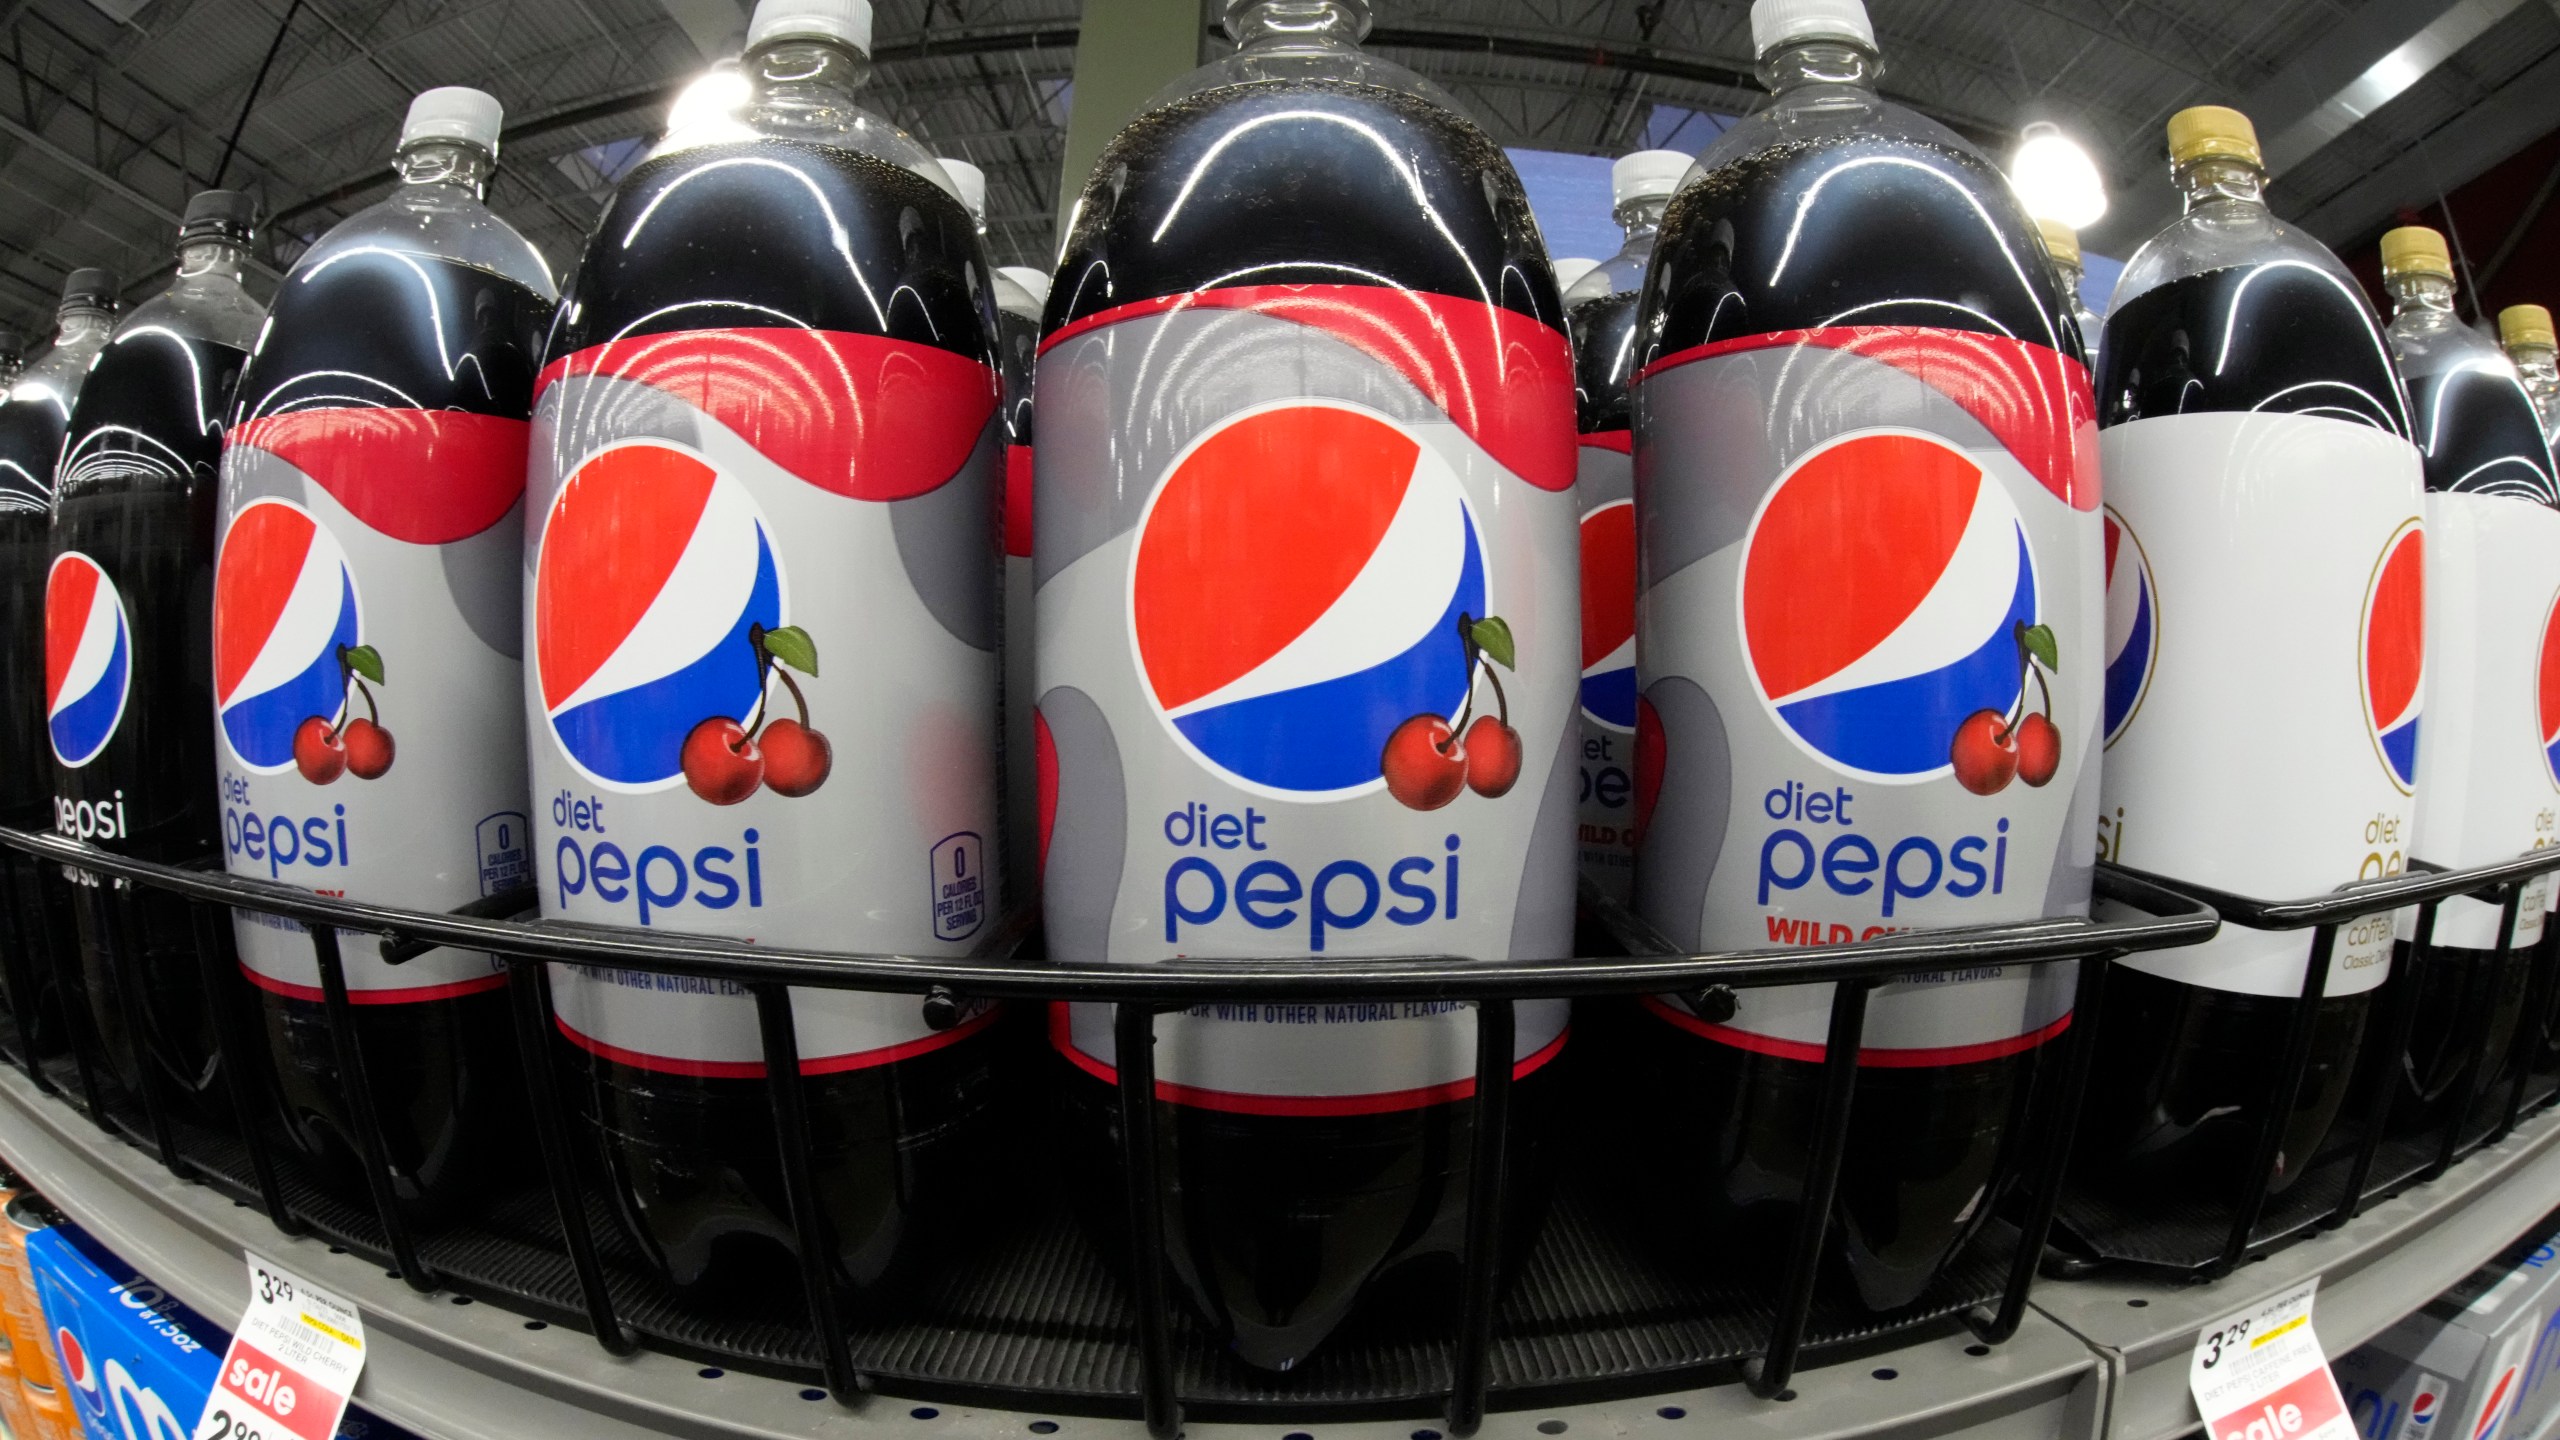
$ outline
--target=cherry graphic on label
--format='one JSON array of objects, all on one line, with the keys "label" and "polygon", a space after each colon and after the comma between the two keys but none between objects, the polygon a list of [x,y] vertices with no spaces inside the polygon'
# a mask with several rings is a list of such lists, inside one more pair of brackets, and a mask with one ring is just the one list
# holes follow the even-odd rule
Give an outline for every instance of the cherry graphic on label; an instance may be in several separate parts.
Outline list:
[{"label": "cherry graphic on label", "polygon": [[[746,637],[756,653],[760,684],[757,701],[744,721],[716,715],[698,723],[685,740],[679,761],[690,788],[700,797],[719,806],[739,803],[765,785],[786,798],[804,797],[824,784],[832,769],[832,745],[824,735],[809,724],[809,705],[792,671],[813,677],[819,673],[814,643],[805,631],[793,625],[770,629],[751,622]],[[797,719],[770,718],[771,681],[779,677],[795,703]]]},{"label": "cherry graphic on label", "polygon": [[1495,799],[1508,792],[1518,780],[1523,766],[1523,743],[1517,730],[1505,721],[1493,716],[1479,716],[1469,728],[1464,741],[1467,785],[1481,795]]},{"label": "cherry graphic on label", "polygon": [[[1498,617],[1473,618],[1462,611],[1457,620],[1457,636],[1465,655],[1470,688],[1454,720],[1427,712],[1407,718],[1391,733],[1381,755],[1381,773],[1390,795],[1409,808],[1430,811],[1451,802],[1463,788],[1471,787],[1486,798],[1498,798],[1515,786],[1522,768],[1522,741],[1508,721],[1507,698],[1495,668],[1516,669],[1515,643],[1507,623]],[[1469,726],[1475,705],[1475,677],[1480,674],[1493,685],[1499,716],[1480,716]]]},{"label": "cherry graphic on label", "polygon": [[320,716],[310,716],[296,727],[293,745],[294,766],[308,782],[319,785],[332,784],[347,768],[349,758],[345,744],[329,720]]},{"label": "cherry graphic on label", "polygon": [[1406,719],[1391,733],[1382,755],[1381,772],[1391,796],[1408,808],[1420,811],[1435,810],[1453,801],[1463,788],[1467,770],[1466,754],[1447,720],[1437,715],[1423,714]]},{"label": "cherry graphic on label", "polygon": [[689,786],[698,796],[715,805],[729,805],[743,801],[756,791],[765,779],[766,761],[757,742],[740,723],[727,717],[713,717],[700,722],[688,735],[681,750],[681,766]]},{"label": "cherry graphic on label", "polygon": [[789,797],[804,796],[818,788],[832,771],[832,746],[824,735],[800,722],[787,718],[770,721],[760,735],[765,758],[765,782],[776,792]]},{"label": "cherry graphic on label", "polygon": [[[2019,697],[2010,714],[1985,708],[1960,720],[1949,748],[1950,766],[1959,783],[1975,794],[1987,796],[2001,792],[2014,778],[2039,787],[2051,781],[2061,761],[2060,731],[2050,718],[2052,699],[2045,672],[2059,673],[2058,648],[2050,627],[2017,622],[2012,626],[2021,670]],[[2036,681],[2043,709],[2027,713],[2025,679],[2031,675]]]},{"label": "cherry graphic on label", "polygon": [[391,733],[374,719],[358,718],[347,726],[342,737],[346,755],[346,768],[359,779],[377,779],[391,768],[397,748]]}]

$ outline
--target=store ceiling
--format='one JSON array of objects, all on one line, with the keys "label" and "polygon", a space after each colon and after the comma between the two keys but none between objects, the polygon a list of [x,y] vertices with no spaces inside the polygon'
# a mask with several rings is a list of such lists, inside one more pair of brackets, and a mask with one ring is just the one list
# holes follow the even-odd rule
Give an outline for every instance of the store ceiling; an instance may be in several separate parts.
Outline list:
[{"label": "store ceiling", "polygon": [[[558,263],[575,250],[626,143],[655,129],[670,94],[743,31],[740,0],[0,0],[0,233],[0,325],[41,332],[65,271],[88,263],[114,267],[136,297],[158,287],[179,207],[216,177],[256,193],[274,218],[264,262],[279,272],[310,237],[383,193],[390,140],[410,95],[431,84],[470,84],[494,91],[509,107],[503,172],[491,198]],[[2051,118],[2091,146],[2118,197],[2116,212],[2088,237],[2094,250],[2125,254],[2167,211],[2159,126],[2179,106],[2211,100],[2251,108],[2278,159],[2277,206],[2338,245],[2351,242],[2560,126],[2560,0],[1869,0],[1888,56],[1887,90],[2003,153],[2019,125]],[[1739,111],[1753,104],[1744,0],[1377,0],[1377,48],[1449,86],[1506,145],[1615,154],[1667,133],[1685,111]],[[990,238],[999,263],[1044,263],[1051,246],[1079,0],[879,0],[876,103],[941,151],[969,157],[990,172]],[[1693,124],[1676,141],[1694,149],[1706,132]]]}]

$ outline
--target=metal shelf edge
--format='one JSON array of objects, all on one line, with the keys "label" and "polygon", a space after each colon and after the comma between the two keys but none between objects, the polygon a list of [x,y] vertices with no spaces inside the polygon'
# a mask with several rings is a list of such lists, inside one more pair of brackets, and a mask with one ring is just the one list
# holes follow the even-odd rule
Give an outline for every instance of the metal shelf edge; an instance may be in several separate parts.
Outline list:
[{"label": "metal shelf edge", "polygon": [[[436,1440],[630,1440],[659,1435],[719,1440],[840,1434],[851,1428],[899,1426],[918,1440],[1029,1440],[1032,1420],[1055,1420],[1055,1440],[1145,1440],[1138,1421],[1000,1411],[873,1396],[853,1409],[803,1399],[800,1385],[740,1374],[705,1380],[694,1363],[648,1352],[620,1361],[566,1326],[528,1332],[521,1317],[494,1306],[417,1293],[362,1258],[277,1234],[259,1213],[168,1174],[145,1152],[98,1130],[65,1102],[39,1093],[20,1073],[0,1069],[0,1150],[66,1213],[185,1304],[226,1325],[247,1303],[243,1248],[251,1248],[356,1302],[367,1320],[368,1362],[356,1398],[369,1409]],[[1900,1435],[1969,1440],[2096,1440],[2106,1374],[2079,1339],[2032,1312],[2016,1336],[1982,1356],[1967,1354],[1973,1338],[1960,1330],[1801,1372],[1792,1401],[1763,1402],[1738,1383],[1603,1402],[1496,1412],[1479,1433],[1488,1440],[1547,1440],[1539,1425],[1561,1419],[1571,1433],[1654,1440],[1733,1435],[1782,1440],[1893,1440]],[[1430,1421],[1322,1422],[1323,1440],[1407,1440]],[[1187,1440],[1273,1440],[1277,1425],[1192,1424]]]},{"label": "metal shelf edge", "polygon": [[2474,1271],[2560,1205],[2560,1110],[2528,1118],[2501,1144],[2483,1149],[2435,1180],[2373,1206],[2348,1225],[2275,1250],[2216,1283],[2193,1286],[2130,1274],[2037,1285],[2031,1306],[2084,1340],[2110,1371],[2109,1440],[2165,1440],[2197,1431],[2202,1425],[2188,1392],[2189,1360],[2197,1333],[2206,1324],[2317,1274],[2322,1278],[2312,1317],[2324,1348],[2334,1357],[2360,1344]]}]

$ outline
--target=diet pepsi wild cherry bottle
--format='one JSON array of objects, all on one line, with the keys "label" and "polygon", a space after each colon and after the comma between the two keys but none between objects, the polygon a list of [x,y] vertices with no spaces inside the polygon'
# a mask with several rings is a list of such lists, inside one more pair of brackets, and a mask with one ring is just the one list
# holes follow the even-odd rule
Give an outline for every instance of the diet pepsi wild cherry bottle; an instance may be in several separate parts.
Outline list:
[{"label": "diet pepsi wild cherry bottle", "polygon": [[[446,87],[418,95],[402,126],[392,195],[332,228],[287,273],[241,380],[223,465],[213,625],[215,744],[225,854],[231,872],[424,911],[444,911],[524,887],[533,880],[522,743],[517,577],[528,419],[541,330],[556,296],[547,266],[529,243],[481,202],[502,118],[497,100],[476,90]],[[425,1222],[470,1204],[519,1154],[521,1092],[501,966],[488,955],[440,948],[394,967],[369,933],[337,934],[400,1203]],[[299,925],[242,912],[235,928],[244,972],[258,990],[289,1139],[350,1191],[363,1186],[310,939]]]},{"label": "diet pepsi wild cherry bottle", "polygon": [[[211,736],[203,720],[211,706],[210,613],[220,462],[233,390],[265,312],[242,286],[242,264],[252,233],[253,203],[240,192],[205,191],[191,199],[179,230],[175,281],[122,320],[81,383],[57,475],[44,629],[46,737],[56,764],[52,820],[57,833],[140,858],[180,864],[213,852],[221,841]],[[85,988],[112,1067],[128,1092],[144,1085],[192,1119],[231,1128],[236,1116],[220,1089],[214,1006],[240,1003],[237,993],[206,994],[192,906],[161,891],[134,886],[121,896],[85,883],[76,910]],[[110,945],[128,946],[120,966],[109,960]]]},{"label": "diet pepsi wild cherry bottle", "polygon": [[1581,622],[1579,833],[1581,873],[1621,905],[1632,899],[1634,851],[1636,531],[1629,390],[1634,371],[1637,306],[1665,207],[1693,158],[1684,152],[1651,149],[1619,157],[1611,167],[1613,213],[1626,234],[1619,252],[1592,266],[1564,290],[1565,313],[1575,358],[1580,524]]},{"label": "diet pepsi wild cherry bottle", "polygon": [[2096,367],[2102,328],[2102,321],[2088,306],[2081,292],[2084,273],[2083,256],[2076,231],[2059,221],[2046,218],[2037,220],[2037,228],[2045,250],[2052,261],[2075,319],[2080,326],[2088,362],[2093,374]]},{"label": "diet pepsi wild cherry bottle", "polygon": [[2497,315],[2502,347],[2518,368],[2528,394],[2532,397],[2547,434],[2553,429],[2555,414],[2560,414],[2560,349],[2555,349],[2554,329],[2548,308],[2528,304],[2505,307]]},{"label": "diet pepsi wild cherry bottle", "polygon": [[[1224,16],[1241,49],[1161,92],[1105,150],[1073,214],[1037,364],[1038,759],[1047,946],[1059,958],[1139,964],[1176,956],[1569,956],[1573,915],[1578,627],[1571,361],[1551,272],[1517,177],[1500,149],[1429,82],[1356,49],[1370,19],[1364,0],[1232,0]],[[1218,1332],[1247,1363],[1287,1369],[1323,1341],[1377,1278],[1412,1263],[1426,1283],[1455,1272],[1474,1131],[1474,1008],[1449,1003],[1202,1004],[1157,1021],[1172,1267]],[[1112,1006],[1055,1006],[1051,1032],[1088,1208],[1118,1213]],[[1517,1007],[1518,1176],[1535,1177],[1569,1008],[1560,1000]],[[1505,1211],[1526,1232],[1541,1208],[1527,1179]]]},{"label": "diet pepsi wild cherry bottle", "polygon": [[[57,467],[78,386],[112,331],[118,287],[108,270],[84,267],[69,274],[58,307],[56,341],[24,368],[0,400],[0,690],[16,708],[17,720],[0,727],[0,813],[12,824],[40,829],[50,823],[55,762],[46,739],[44,628],[45,597],[51,559],[51,515]],[[26,977],[37,993],[9,996],[22,1042],[39,1055],[57,1054],[68,1041],[66,1008],[84,1004],[76,965],[58,971],[50,962],[72,941],[76,924],[65,886],[40,876],[36,865],[13,862],[8,868],[18,921],[26,930]]]},{"label": "diet pepsi wild cherry bottle", "polygon": [[[2487,864],[2560,842],[2560,766],[2541,696],[2560,701],[2560,492],[2539,414],[2516,366],[2495,344],[2454,315],[2454,266],[2441,233],[2413,225],[2388,231],[2380,240],[2384,279],[2396,306],[2387,331],[2403,379],[2425,475],[2424,714],[2416,766],[2427,782],[2417,799],[2411,854],[2450,869]],[[2525,883],[2508,951],[2499,955],[2501,908],[2470,897],[2449,899],[2438,909],[2428,961],[2394,980],[2411,986],[2416,1016],[2406,1057],[2368,1047],[2367,1067],[2394,1082],[2402,1120],[2424,1119],[2458,1100],[2460,1082],[2472,1064],[2482,1065],[2483,1093],[2496,1098],[2525,1002],[2533,952],[2543,929],[2550,878],[2545,874]],[[2410,912],[2402,912],[2402,939],[2415,937]]]},{"label": "diet pepsi wild cherry bottle", "polygon": [[[2087,913],[2098,740],[2098,475],[2082,335],[2039,238],[1998,171],[1965,141],[1877,96],[1873,31],[1857,0],[1758,0],[1751,20],[1771,103],[1723,134],[1670,203],[1638,323],[1634,418],[1638,530],[1637,909],[1677,944],[1709,948],[1830,945],[1911,929]],[[1925,973],[1879,987],[1868,1010],[1834,1255],[1862,1303],[1880,1311],[1913,1302],[1989,1214],[2014,1168],[2016,1131],[2040,1047],[2068,1026],[2072,966]],[[1749,1256],[1791,1230],[1813,1128],[1832,986],[1742,989],[1731,1006],[1656,996],[1624,1052],[1659,1113],[1682,1117],[1648,1153],[1671,1224]]]},{"label": "diet pepsi wild cherry bottle", "polygon": [[[2187,210],[2139,250],[2119,280],[2107,320],[2099,392],[2108,495],[2105,785],[2098,831],[2103,859],[2268,899],[2313,894],[2404,870],[2418,777],[2424,604],[2421,464],[2387,337],[2353,278],[2325,248],[2269,212],[2254,128],[2235,110],[2197,106],[2170,118],[2168,147]],[[2312,948],[2308,933],[2225,927],[2205,944],[2123,958],[2108,968],[2104,1022],[2074,1154],[2092,1182],[2168,1199],[2239,1192]],[[2273,1187],[2289,1187],[2322,1144],[2349,1086],[2372,992],[2389,971],[2394,921],[2383,914],[2338,929],[2303,1086],[2287,1100]],[[2234,717],[2282,716],[2282,743],[2238,743]]]},{"label": "diet pepsi wild cherry bottle", "polygon": [[[841,950],[955,956],[992,931],[996,906],[998,516],[1003,458],[991,291],[974,224],[941,169],[911,137],[860,105],[872,20],[864,0],[764,0],[750,23],[741,107],[674,128],[619,185],[571,281],[542,374],[526,545],[526,675],[547,916]],[[754,1000],[740,986],[555,966],[557,1022],[586,1065],[584,1104],[601,1140],[628,1227],[652,1265],[681,1287],[769,1282],[795,1261]],[[803,989],[791,995],[813,1134],[811,1161],[843,1278],[873,1299],[984,1184],[1002,1079],[992,1007],[929,1018],[918,996]]]}]

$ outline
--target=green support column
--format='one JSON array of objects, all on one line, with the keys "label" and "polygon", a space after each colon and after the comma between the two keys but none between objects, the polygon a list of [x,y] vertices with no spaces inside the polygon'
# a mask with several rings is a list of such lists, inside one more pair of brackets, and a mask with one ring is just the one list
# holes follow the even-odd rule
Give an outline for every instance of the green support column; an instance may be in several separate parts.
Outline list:
[{"label": "green support column", "polygon": [[1197,66],[1204,32],[1204,0],[1085,0],[1079,33],[1072,102],[1058,200],[1058,235],[1063,244],[1068,219],[1094,163],[1106,145],[1156,91]]}]

